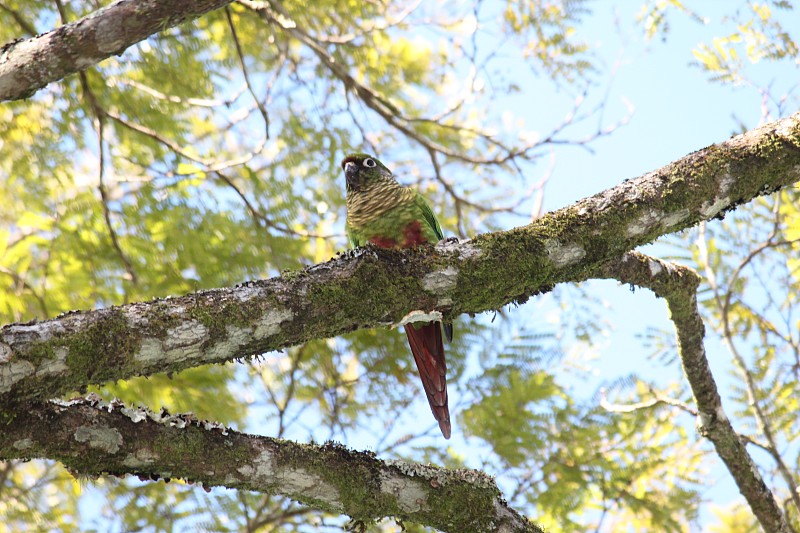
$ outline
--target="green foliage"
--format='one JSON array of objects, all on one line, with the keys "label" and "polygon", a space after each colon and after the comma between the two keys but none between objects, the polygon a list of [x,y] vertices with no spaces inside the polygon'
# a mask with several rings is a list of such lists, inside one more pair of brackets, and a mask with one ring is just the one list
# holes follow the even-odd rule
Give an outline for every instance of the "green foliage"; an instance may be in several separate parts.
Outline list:
[{"label": "green foliage", "polygon": [[78,482],[62,468],[57,465],[40,462],[6,462],[0,464],[0,514],[4,519],[0,525],[0,531],[5,532],[26,530],[34,525],[39,528],[63,531],[82,531],[78,510],[78,498],[81,492]]},{"label": "green foliage", "polygon": [[[534,506],[538,522],[547,529],[566,531],[597,527],[615,529],[615,525],[628,524],[639,530],[680,530],[697,517],[697,488],[705,454],[689,438],[685,430],[673,423],[676,412],[674,408],[652,405],[622,414],[580,403],[569,386],[560,384],[552,371],[559,358],[546,357],[548,340],[521,335],[529,342],[512,342],[499,349],[496,357],[485,358],[486,371],[471,383],[477,399],[464,413],[461,419],[466,433],[484,440],[493,452],[492,469],[501,473],[499,484],[508,483],[514,489],[507,491],[523,504]],[[616,399],[625,403],[653,395],[654,389],[633,379],[632,385],[614,387]],[[599,521],[591,514],[600,511],[612,525]]]},{"label": "green foliage", "polygon": [[508,1],[503,15],[508,29],[515,34],[528,39],[525,49],[525,54],[536,59],[546,74],[554,79],[575,82],[593,70],[588,44],[577,39],[579,32],[576,26],[580,21],[582,16],[589,16],[586,0],[567,0],[556,2],[533,0],[524,2]]},{"label": "green foliage", "polygon": [[735,504],[727,508],[714,507],[712,511],[715,516],[717,523],[711,526],[708,531],[711,533],[755,533],[761,530],[751,513],[743,504]]},{"label": "green foliage", "polygon": [[[796,60],[800,51],[796,37],[791,34],[792,27],[782,24],[782,15],[793,10],[791,3],[783,1],[767,1],[763,2],[742,2],[739,10],[732,16],[725,16],[722,21],[726,27],[732,27],[727,34],[713,37],[710,42],[700,42],[692,52],[697,66],[707,73],[713,81],[736,84],[753,83],[748,78],[747,64],[753,64],[763,61],[789,61]],[[711,19],[700,12],[694,11],[678,0],[651,0],[644,5],[639,17],[643,24],[646,36],[650,38],[660,34],[666,38],[670,28],[669,18],[670,12],[677,12],[701,24],[708,24]]]}]

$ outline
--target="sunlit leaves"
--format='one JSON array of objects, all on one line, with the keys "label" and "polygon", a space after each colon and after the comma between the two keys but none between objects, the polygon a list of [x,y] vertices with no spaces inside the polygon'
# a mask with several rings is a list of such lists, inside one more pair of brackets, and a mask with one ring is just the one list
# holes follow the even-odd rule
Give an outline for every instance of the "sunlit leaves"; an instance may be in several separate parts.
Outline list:
[{"label": "sunlit leaves", "polygon": [[513,367],[498,367],[488,371],[492,375],[487,377],[490,388],[482,392],[482,397],[462,415],[466,432],[491,442],[494,450],[512,466],[518,466],[534,450],[542,448],[545,443],[541,440],[549,433],[541,425],[550,425],[550,418],[556,404],[561,403],[560,392],[553,382],[553,378],[544,372],[524,373]]},{"label": "sunlit leaves", "polygon": [[584,75],[593,68],[590,59],[588,45],[580,39],[576,27],[581,17],[588,14],[585,0],[530,0],[522,2],[508,2],[503,15],[510,30],[518,35],[530,37],[524,52],[537,61],[549,76],[568,81],[575,81]]},{"label": "sunlit leaves", "polygon": [[679,0],[650,0],[643,5],[638,16],[639,21],[642,23],[645,31],[645,35],[649,40],[659,34],[666,35],[670,30],[669,16],[671,12],[677,12],[687,16],[702,24],[707,21],[696,12],[691,10],[685,3]]},{"label": "sunlit leaves", "polygon": [[0,462],[0,513],[3,517],[0,527],[0,532],[24,531],[34,525],[38,528],[62,531],[81,531],[77,502],[81,490],[78,482],[59,465],[39,462]]},{"label": "sunlit leaves", "polygon": [[761,530],[751,512],[746,506],[739,504],[734,504],[726,508],[716,506],[711,509],[718,523],[710,525],[708,529],[709,533],[756,533]]},{"label": "sunlit leaves", "polygon": [[[726,34],[713,37],[709,42],[700,42],[692,52],[695,59],[695,64],[707,72],[712,80],[724,83],[742,84],[748,81],[748,72],[746,66],[767,60],[774,61],[797,59],[800,50],[797,43],[797,36],[791,34],[792,27],[784,27],[782,13],[793,8],[790,3],[773,1],[757,2],[740,2],[740,8],[733,16],[727,16],[721,21],[728,27],[732,27]],[[640,14],[640,19],[644,26],[646,37],[651,38],[660,33],[666,37],[669,30],[668,14],[673,11],[689,17],[702,24],[708,24],[711,20],[700,11],[693,11],[683,2],[675,0],[658,0],[647,3]]]}]

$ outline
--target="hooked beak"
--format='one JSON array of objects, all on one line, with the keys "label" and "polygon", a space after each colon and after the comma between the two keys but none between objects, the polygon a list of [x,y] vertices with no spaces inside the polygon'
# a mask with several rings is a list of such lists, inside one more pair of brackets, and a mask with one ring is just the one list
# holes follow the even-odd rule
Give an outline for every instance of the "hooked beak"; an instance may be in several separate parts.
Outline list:
[{"label": "hooked beak", "polygon": [[358,166],[352,161],[348,161],[344,167],[344,171],[348,190],[358,190],[359,186],[359,182],[358,178],[359,172]]}]

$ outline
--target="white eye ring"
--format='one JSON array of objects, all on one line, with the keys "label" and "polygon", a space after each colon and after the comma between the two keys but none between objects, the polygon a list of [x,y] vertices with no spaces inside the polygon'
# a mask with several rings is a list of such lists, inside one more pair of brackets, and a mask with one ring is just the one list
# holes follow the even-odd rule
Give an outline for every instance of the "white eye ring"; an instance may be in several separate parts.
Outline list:
[{"label": "white eye ring", "polygon": [[364,161],[364,166],[370,168],[374,167],[376,166],[376,162],[374,160],[370,158],[366,158]]}]

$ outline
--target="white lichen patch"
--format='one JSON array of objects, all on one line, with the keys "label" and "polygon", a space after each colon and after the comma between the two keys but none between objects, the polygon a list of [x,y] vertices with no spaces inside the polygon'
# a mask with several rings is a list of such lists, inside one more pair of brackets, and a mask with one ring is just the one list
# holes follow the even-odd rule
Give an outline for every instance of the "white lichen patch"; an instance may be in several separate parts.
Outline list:
[{"label": "white lichen patch", "polygon": [[659,262],[651,259],[648,260],[648,265],[651,276],[655,277],[656,276],[660,273],[662,272],[663,268]]},{"label": "white lichen patch", "polygon": [[382,472],[380,480],[380,491],[385,494],[391,495],[396,499],[398,507],[404,512],[413,513],[423,510],[423,504],[427,499],[427,493],[420,481],[414,480],[399,476],[395,476]]},{"label": "white lichen patch", "polygon": [[143,408],[127,407],[121,407],[120,410],[121,413],[129,418],[132,422],[137,423],[147,420],[148,416],[148,410]]},{"label": "white lichen patch", "polygon": [[190,423],[182,417],[175,416],[171,416],[162,419],[162,422],[171,427],[175,427],[179,429],[183,429]]},{"label": "white lichen patch", "polygon": [[211,347],[206,354],[205,359],[209,361],[214,361],[228,358],[237,351],[240,346],[253,340],[253,328],[243,328],[231,325],[226,325],[226,335]]},{"label": "white lichen patch", "polygon": [[401,321],[396,324],[397,327],[403,326],[409,323],[438,321],[442,320],[442,313],[438,311],[433,311],[427,312],[420,310],[413,310],[402,318]]},{"label": "white lichen patch", "polygon": [[203,357],[202,346],[209,338],[208,328],[200,322],[195,320],[189,320],[167,331],[166,337],[163,341],[157,338],[149,337],[142,339],[139,349],[133,358],[146,365],[168,360],[173,362],[199,359]]},{"label": "white lichen patch", "polygon": [[209,421],[200,422],[205,430],[210,431],[216,430],[220,432],[220,434],[225,436],[228,435],[228,430],[226,426],[219,422]]},{"label": "white lichen patch", "polygon": [[281,327],[281,323],[292,319],[294,314],[290,309],[284,308],[277,309],[269,309],[258,321],[255,330],[255,338],[260,339],[280,333]]},{"label": "white lichen patch", "polygon": [[700,208],[700,214],[706,218],[712,218],[725,208],[730,205],[731,201],[728,194],[732,185],[735,183],[735,179],[730,173],[726,173],[719,183],[719,188],[712,201],[707,201],[702,204]]},{"label": "white lichen patch", "polygon": [[386,464],[395,468],[402,473],[410,477],[419,476],[425,478],[434,476],[439,470],[435,467],[429,465],[409,463],[407,462],[395,460],[387,460]]},{"label": "white lichen patch", "polygon": [[252,464],[246,464],[238,468],[237,471],[249,480],[253,480],[265,484],[270,484],[276,482],[276,471],[275,471],[273,455],[267,451],[263,451],[253,460]]},{"label": "white lichen patch", "polygon": [[483,488],[488,488],[497,489],[496,484],[493,477],[479,470],[468,469],[456,470],[455,473],[459,479],[468,483],[471,485]]},{"label": "white lichen patch", "polygon": [[14,449],[22,451],[30,448],[33,446],[33,442],[30,438],[26,438],[14,442],[12,445]]},{"label": "white lichen patch", "polygon": [[159,339],[147,337],[142,339],[138,352],[134,355],[135,361],[147,364],[160,361],[165,357],[165,352],[163,348],[163,343]]},{"label": "white lichen patch", "polygon": [[734,178],[728,171],[725,175],[720,182],[720,186],[718,194],[716,195],[717,197],[726,196],[730,190],[731,186],[736,182]]},{"label": "white lichen patch", "polygon": [[141,449],[132,454],[128,454],[123,461],[123,465],[131,468],[142,467],[152,464],[159,458],[159,455],[150,450],[145,449]]},{"label": "white lichen patch", "polygon": [[123,443],[123,439],[122,435],[117,429],[103,426],[81,426],[74,432],[74,437],[77,442],[87,442],[91,448],[99,450],[103,452],[114,454],[118,452],[120,447]]},{"label": "white lichen patch", "polygon": [[150,322],[142,313],[139,305],[134,305],[127,307],[121,307],[120,311],[123,315],[128,326],[133,329],[144,329],[148,327]]},{"label": "white lichen patch", "polygon": [[545,244],[545,249],[551,262],[557,267],[564,267],[581,260],[586,255],[586,251],[582,246],[575,244],[562,244],[555,240],[548,240]]},{"label": "white lichen patch", "polygon": [[234,289],[233,297],[240,302],[245,303],[255,298],[259,297],[262,291],[258,288],[251,286],[239,286]]},{"label": "white lichen patch", "polygon": [[10,391],[13,385],[19,381],[29,376],[34,373],[35,368],[29,361],[22,360],[4,364],[0,368],[0,392],[6,392]]},{"label": "white lichen patch", "polygon": [[56,398],[48,400],[48,403],[61,407],[69,407],[77,405],[86,404],[86,399],[82,397],[78,397],[70,400],[64,400]]},{"label": "white lichen patch", "polygon": [[202,357],[201,346],[208,338],[208,330],[205,325],[196,320],[191,320],[169,330],[163,344],[165,355],[170,361],[182,361],[196,359]]},{"label": "white lichen patch", "polygon": [[659,223],[663,216],[663,213],[657,210],[651,210],[646,212],[630,223],[626,229],[626,237],[636,237],[646,233]]},{"label": "white lichen patch", "polygon": [[208,339],[208,330],[201,322],[194,320],[189,320],[172,329],[168,330],[167,337],[164,342],[164,346],[166,350],[172,350],[176,348],[182,348],[200,344]]},{"label": "white lichen patch", "polygon": [[471,239],[459,240],[445,239],[437,243],[435,247],[438,252],[445,254],[450,254],[457,253],[460,258],[467,259],[476,258],[482,254],[482,250],[478,247],[471,244]]},{"label": "white lichen patch", "polygon": [[36,375],[40,376],[64,373],[68,370],[68,366],[66,364],[66,359],[69,352],[67,348],[63,346],[59,346],[54,349],[54,358],[43,361],[36,370]]},{"label": "white lichen patch", "polygon": [[0,364],[10,361],[13,351],[9,345],[5,343],[0,342]]},{"label": "white lichen patch", "polygon": [[329,483],[317,474],[302,468],[290,468],[280,472],[281,485],[286,488],[289,495],[294,494],[301,495],[305,498],[311,498],[323,501],[338,511],[343,511],[343,507],[338,490],[335,486]]},{"label": "white lichen patch", "polygon": [[667,214],[662,218],[661,223],[662,226],[667,229],[677,225],[685,220],[689,217],[690,213],[688,209],[682,209],[676,212]]},{"label": "white lichen patch", "polygon": [[731,201],[728,196],[720,198],[715,198],[713,202],[711,201],[704,202],[700,207],[700,214],[705,218],[711,218],[718,214],[720,211],[729,205]]},{"label": "white lichen patch", "polygon": [[423,289],[437,295],[451,291],[456,287],[459,271],[451,265],[444,269],[431,272],[425,275],[422,280]]}]

